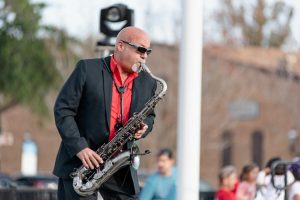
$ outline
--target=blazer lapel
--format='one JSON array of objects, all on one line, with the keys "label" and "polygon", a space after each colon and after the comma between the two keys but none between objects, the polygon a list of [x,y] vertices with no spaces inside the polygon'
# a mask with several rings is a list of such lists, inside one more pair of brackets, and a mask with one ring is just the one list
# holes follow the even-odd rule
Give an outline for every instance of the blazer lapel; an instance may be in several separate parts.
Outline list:
[{"label": "blazer lapel", "polygon": [[129,115],[130,117],[134,114],[133,113],[137,111],[138,106],[139,102],[138,99],[140,98],[136,98],[140,95],[139,91],[140,92],[139,88],[142,88],[140,76],[140,73],[138,77],[134,79],[133,84],[132,98],[131,103]]},{"label": "blazer lapel", "polygon": [[109,131],[110,123],[110,115],[111,109],[112,91],[112,82],[113,84],[112,76],[111,76],[109,64],[110,64],[110,57],[106,57],[108,58],[103,59],[103,64],[104,64],[102,72],[103,80],[103,86],[105,102],[106,117],[106,121],[108,129]]}]

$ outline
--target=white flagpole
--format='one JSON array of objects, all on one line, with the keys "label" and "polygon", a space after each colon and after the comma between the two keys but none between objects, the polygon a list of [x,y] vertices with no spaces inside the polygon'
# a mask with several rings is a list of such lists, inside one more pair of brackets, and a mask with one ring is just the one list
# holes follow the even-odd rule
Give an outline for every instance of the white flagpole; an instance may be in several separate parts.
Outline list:
[{"label": "white flagpole", "polygon": [[180,50],[179,88],[178,121],[177,146],[178,179],[177,182],[177,200],[199,200],[200,163],[201,115],[201,92],[202,70],[202,24],[203,4],[203,0],[182,0],[183,12],[182,35]]}]

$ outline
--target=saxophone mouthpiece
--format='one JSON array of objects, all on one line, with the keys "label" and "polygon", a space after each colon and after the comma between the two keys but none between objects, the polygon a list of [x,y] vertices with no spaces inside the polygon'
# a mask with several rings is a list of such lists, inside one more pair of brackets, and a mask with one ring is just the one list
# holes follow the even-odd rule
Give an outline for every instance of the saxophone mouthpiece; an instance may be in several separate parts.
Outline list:
[{"label": "saxophone mouthpiece", "polygon": [[132,67],[132,71],[139,73],[140,69],[140,64],[139,66],[136,62]]},{"label": "saxophone mouthpiece", "polygon": [[131,68],[132,70],[133,71],[138,73],[142,71],[143,67],[143,66],[146,64],[142,62],[138,62],[134,64],[133,64]]}]

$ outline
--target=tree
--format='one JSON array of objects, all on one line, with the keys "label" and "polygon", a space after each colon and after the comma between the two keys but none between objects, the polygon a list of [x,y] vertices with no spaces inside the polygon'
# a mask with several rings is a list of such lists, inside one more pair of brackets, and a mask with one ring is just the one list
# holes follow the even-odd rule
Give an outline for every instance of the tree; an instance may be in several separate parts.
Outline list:
[{"label": "tree", "polygon": [[222,4],[221,9],[216,16],[222,28],[222,32],[224,39],[227,43],[239,43],[247,45],[270,47],[281,47],[286,41],[290,34],[290,23],[293,16],[293,8],[289,6],[282,1],[277,1],[271,5],[267,5],[265,0],[255,0],[253,6],[249,5],[249,1],[245,1],[241,5],[237,5],[237,2],[233,0],[221,0]]},{"label": "tree", "polygon": [[[65,32],[61,31],[50,31],[39,24],[41,17],[41,11],[45,6],[45,4],[33,4],[28,0],[0,0],[0,87],[0,113],[14,105],[20,103],[27,105],[34,111],[43,115],[47,114],[48,109],[45,103],[44,99],[50,90],[56,87],[61,80],[61,76],[56,66],[56,60],[53,52],[54,44],[49,45],[49,41],[54,41],[53,37],[60,38],[64,38],[68,37]],[[57,45],[57,49],[64,51],[65,46],[58,45],[66,45],[64,41]],[[59,37],[57,35],[58,32],[60,33]]]}]

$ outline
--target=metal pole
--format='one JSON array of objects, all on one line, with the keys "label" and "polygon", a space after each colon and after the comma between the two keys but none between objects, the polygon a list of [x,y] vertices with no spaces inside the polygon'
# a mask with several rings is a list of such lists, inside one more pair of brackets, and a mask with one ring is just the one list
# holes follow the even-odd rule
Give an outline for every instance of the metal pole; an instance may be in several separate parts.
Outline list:
[{"label": "metal pole", "polygon": [[201,91],[202,69],[202,22],[203,4],[202,0],[182,0],[183,13],[182,36],[180,47],[180,58],[179,81],[178,127],[177,147],[178,151],[177,155],[178,167],[177,194],[177,199],[182,200],[186,199],[191,200],[199,200],[200,155],[201,105]]}]

